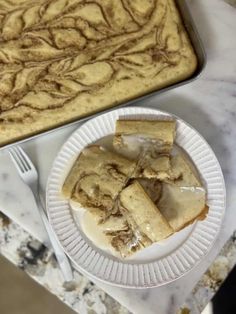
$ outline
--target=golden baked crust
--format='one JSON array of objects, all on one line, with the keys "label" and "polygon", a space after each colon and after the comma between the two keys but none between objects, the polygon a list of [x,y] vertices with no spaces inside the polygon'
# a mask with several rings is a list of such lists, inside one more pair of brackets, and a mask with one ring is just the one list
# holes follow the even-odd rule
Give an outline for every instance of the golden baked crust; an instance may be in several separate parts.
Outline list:
[{"label": "golden baked crust", "polygon": [[67,1],[61,0],[20,0],[16,1],[0,0],[0,78],[0,146],[16,140],[96,112],[180,81],[188,77],[195,71],[197,60],[173,0],[107,0],[82,1],[78,0]]}]

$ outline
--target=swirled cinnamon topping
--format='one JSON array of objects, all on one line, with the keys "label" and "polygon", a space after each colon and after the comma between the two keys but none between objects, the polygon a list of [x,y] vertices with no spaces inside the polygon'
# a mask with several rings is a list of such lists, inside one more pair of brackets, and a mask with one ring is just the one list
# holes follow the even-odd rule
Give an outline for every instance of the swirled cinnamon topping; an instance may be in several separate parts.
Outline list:
[{"label": "swirled cinnamon topping", "polygon": [[173,0],[96,0],[92,1],[80,0],[20,0],[16,1],[0,0],[0,145],[28,136],[43,130],[51,128],[115,105],[182,80],[190,76],[196,68],[196,58],[176,7]]}]

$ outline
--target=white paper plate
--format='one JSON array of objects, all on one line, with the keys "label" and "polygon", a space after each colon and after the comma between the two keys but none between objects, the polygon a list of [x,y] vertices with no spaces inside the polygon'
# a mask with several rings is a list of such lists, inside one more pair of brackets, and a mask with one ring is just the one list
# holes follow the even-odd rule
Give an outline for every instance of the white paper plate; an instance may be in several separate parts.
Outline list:
[{"label": "white paper plate", "polygon": [[209,207],[209,213],[204,221],[195,223],[172,236],[159,244],[155,244],[138,253],[130,260],[119,259],[99,249],[89,241],[73,218],[69,204],[61,195],[61,188],[65,178],[81,150],[86,146],[98,140],[103,137],[114,133],[116,120],[120,117],[138,117],[143,118],[145,114],[149,117],[157,118],[174,117],[169,114],[158,110],[136,107],[129,107],[108,112],[92,119],[85,123],[75,131],[63,146],[55,160],[47,183],[47,208],[50,222],[63,248],[78,268],[98,279],[120,286],[140,288],[159,286],[170,282],[184,275],[206,256],[213,244],[220,229],[225,209],[225,186],[221,168],[212,150],[199,133],[179,118],[174,116],[177,121],[177,128],[176,143],[185,150],[194,163],[200,174],[207,190],[207,203]]}]

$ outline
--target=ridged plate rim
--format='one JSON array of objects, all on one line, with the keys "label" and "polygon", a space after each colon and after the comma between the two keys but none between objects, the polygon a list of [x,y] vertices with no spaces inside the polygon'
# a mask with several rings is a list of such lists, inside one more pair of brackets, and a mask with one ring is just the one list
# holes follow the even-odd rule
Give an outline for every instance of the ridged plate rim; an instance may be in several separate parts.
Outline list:
[{"label": "ridged plate rim", "polygon": [[[199,263],[207,255],[214,243],[220,230],[225,211],[226,197],[224,180],[220,165],[212,149],[202,136],[186,122],[174,115],[160,110],[141,107],[126,107],[108,112],[89,120],[78,128],[69,138],[62,147],[54,161],[47,183],[46,196],[47,210],[50,223],[63,249],[76,266],[83,272],[100,280],[120,287],[141,288],[157,287],[171,282],[183,276]],[[114,133],[115,121],[121,116],[141,116],[146,115],[155,117],[174,118],[177,122],[176,143],[186,151],[193,161],[205,183],[207,190],[207,202],[210,208],[206,219],[201,222],[197,222],[193,231],[183,244],[170,254],[153,262],[148,263],[117,260],[116,258],[110,257],[90,245],[83,236],[73,218],[68,201],[61,196],[61,186],[66,174],[81,150],[86,146],[107,135]]]}]

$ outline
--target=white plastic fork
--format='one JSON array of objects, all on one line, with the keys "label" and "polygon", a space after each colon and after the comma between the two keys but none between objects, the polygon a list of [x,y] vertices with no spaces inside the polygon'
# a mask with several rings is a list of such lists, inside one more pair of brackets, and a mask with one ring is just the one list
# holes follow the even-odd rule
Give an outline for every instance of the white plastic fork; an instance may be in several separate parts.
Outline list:
[{"label": "white plastic fork", "polygon": [[39,197],[39,191],[38,174],[36,169],[32,162],[22,148],[18,146],[19,147],[14,147],[9,149],[9,153],[12,160],[20,176],[23,181],[31,190],[34,196],[35,200],[37,206],[44,225],[46,230],[57,260],[64,278],[65,282],[72,282],[74,278],[71,266],[69,261],[66,255],[60,245],[50,225],[42,204]]}]

